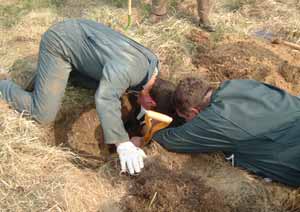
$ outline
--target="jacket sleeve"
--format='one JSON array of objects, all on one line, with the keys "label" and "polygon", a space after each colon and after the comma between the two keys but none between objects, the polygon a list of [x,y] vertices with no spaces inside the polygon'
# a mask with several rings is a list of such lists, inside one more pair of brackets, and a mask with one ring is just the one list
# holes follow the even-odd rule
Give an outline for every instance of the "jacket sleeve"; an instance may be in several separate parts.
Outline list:
[{"label": "jacket sleeve", "polygon": [[224,151],[229,152],[233,151],[233,141],[222,133],[222,129],[220,130],[216,125],[212,125],[211,123],[218,120],[207,120],[199,115],[191,121],[186,123],[180,127],[172,128],[165,129],[158,132],[154,135],[153,140],[157,142],[165,148],[170,151],[185,153],[194,153],[209,152]]},{"label": "jacket sleeve", "polygon": [[120,71],[120,66],[117,62],[116,64],[106,64],[103,69],[103,74],[98,88],[95,95],[95,99],[97,112],[100,120],[104,135],[104,140],[106,144],[114,144],[122,142],[129,141],[129,137],[124,127],[121,117],[121,105],[120,98],[122,94],[126,91],[130,84],[130,80],[126,71]]}]

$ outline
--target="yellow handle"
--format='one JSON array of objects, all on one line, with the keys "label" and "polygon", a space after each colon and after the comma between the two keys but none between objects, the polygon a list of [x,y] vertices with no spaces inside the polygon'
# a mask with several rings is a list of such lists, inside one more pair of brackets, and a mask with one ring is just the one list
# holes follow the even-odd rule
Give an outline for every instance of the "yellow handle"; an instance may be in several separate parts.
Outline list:
[{"label": "yellow handle", "polygon": [[[159,113],[154,111],[147,111],[145,115],[145,120],[147,131],[145,135],[144,136],[144,145],[148,143],[151,139],[154,133],[157,132],[157,131],[167,127],[171,123],[173,119],[170,117],[164,114]],[[158,122],[158,123],[153,126],[152,121],[153,120],[159,121]]]},{"label": "yellow handle", "polygon": [[132,14],[132,1],[130,0],[128,0],[128,15],[131,16]]}]

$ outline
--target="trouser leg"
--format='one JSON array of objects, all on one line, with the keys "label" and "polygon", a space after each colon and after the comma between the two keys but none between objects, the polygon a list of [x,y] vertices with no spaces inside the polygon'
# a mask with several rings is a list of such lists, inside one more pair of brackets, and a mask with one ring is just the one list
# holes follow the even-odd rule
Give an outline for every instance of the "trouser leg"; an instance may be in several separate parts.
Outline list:
[{"label": "trouser leg", "polygon": [[209,14],[211,5],[210,4],[210,0],[197,0],[198,6],[198,11],[199,19],[200,23],[209,24]]},{"label": "trouser leg", "polygon": [[[69,77],[68,83],[73,86],[87,89],[97,90],[97,89],[99,85],[99,81],[82,74],[79,72],[75,70],[72,70]],[[36,77],[36,73],[34,73],[25,84],[25,90],[28,91],[33,91],[35,79]]]},{"label": "trouser leg", "polygon": [[34,84],[34,88],[33,92],[28,92],[22,89],[21,87],[10,81],[0,81],[0,90],[3,99],[13,106],[17,110],[21,112],[25,111],[29,112],[32,117],[41,123],[48,123],[54,120],[59,108],[67,83],[70,71],[71,71],[71,64],[63,59],[63,57],[55,51],[55,47],[57,48],[55,41],[56,37],[49,35],[43,37],[40,47],[38,63],[37,72]]},{"label": "trouser leg", "polygon": [[200,27],[208,32],[214,32],[216,30],[210,23],[209,19],[209,15],[211,7],[211,0],[197,0],[198,6],[199,24]]},{"label": "trouser leg", "polygon": [[32,99],[32,94],[28,92],[25,92],[21,87],[9,80],[0,80],[0,99],[2,99],[4,100],[16,109],[21,112],[24,111],[30,112],[31,111]]},{"label": "trouser leg", "polygon": [[166,14],[167,12],[168,0],[152,0],[152,14],[161,16]]}]

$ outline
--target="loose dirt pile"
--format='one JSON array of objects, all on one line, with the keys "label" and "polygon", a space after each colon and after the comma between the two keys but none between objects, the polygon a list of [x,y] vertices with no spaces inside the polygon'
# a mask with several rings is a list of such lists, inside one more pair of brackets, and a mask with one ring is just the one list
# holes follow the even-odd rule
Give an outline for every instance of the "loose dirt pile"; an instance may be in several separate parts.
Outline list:
[{"label": "loose dirt pile", "polygon": [[186,211],[204,211],[224,212],[229,211],[229,208],[225,206],[224,197],[216,190],[205,185],[205,184],[200,177],[191,175],[180,171],[176,169],[171,169],[164,164],[160,162],[160,158],[154,157],[149,161],[143,173],[132,180],[133,184],[129,188],[128,193],[122,201],[125,211],[139,212],[137,211],[158,211],[162,212],[175,211],[173,212]]},{"label": "loose dirt pile", "polygon": [[207,77],[209,81],[218,85],[220,83],[225,80],[234,79],[252,79],[269,83],[286,90],[295,95],[300,93],[300,84],[298,83],[300,79],[300,52],[280,45],[273,45],[251,38],[242,39],[229,38],[227,41],[213,45],[209,41],[209,39],[203,39],[202,31],[193,31],[189,37],[197,46],[197,53],[193,59],[193,64],[197,66],[201,72],[206,71],[203,75]]}]

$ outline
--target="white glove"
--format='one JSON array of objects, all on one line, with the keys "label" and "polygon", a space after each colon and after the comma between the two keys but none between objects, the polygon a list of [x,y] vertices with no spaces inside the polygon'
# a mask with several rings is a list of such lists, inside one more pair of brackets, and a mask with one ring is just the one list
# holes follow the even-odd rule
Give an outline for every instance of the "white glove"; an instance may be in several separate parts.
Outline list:
[{"label": "white glove", "polygon": [[128,170],[131,175],[132,175],[136,173],[139,173],[144,166],[143,159],[146,158],[146,155],[143,150],[138,147],[135,146],[132,142],[128,141],[126,142],[120,143],[117,147],[117,152],[119,155],[121,166],[121,171],[123,172],[127,172]]}]

